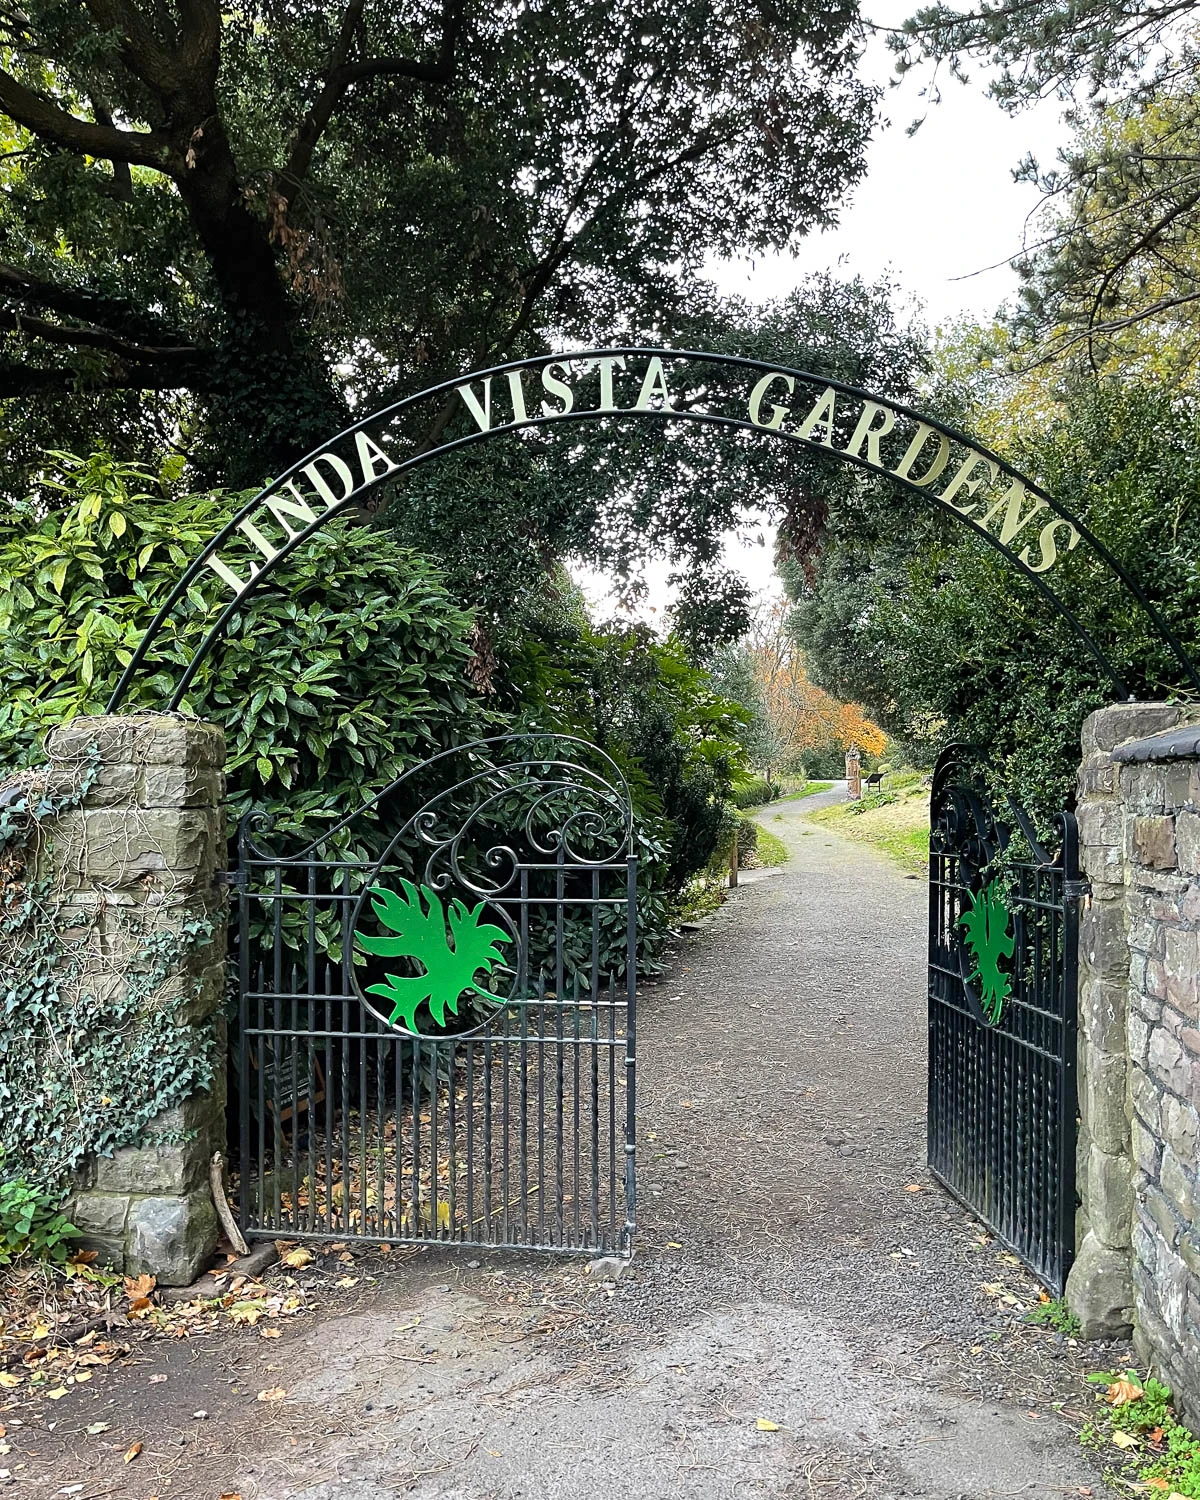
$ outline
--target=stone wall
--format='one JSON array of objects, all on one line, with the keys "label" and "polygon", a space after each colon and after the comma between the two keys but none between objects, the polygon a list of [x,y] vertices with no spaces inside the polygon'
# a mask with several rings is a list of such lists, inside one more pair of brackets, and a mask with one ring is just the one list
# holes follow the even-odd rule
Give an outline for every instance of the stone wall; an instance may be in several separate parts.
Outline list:
[{"label": "stone wall", "polygon": [[80,1172],[69,1215],[85,1236],[84,1243],[130,1273],[150,1272],[166,1285],[187,1284],[205,1266],[219,1233],[208,1177],[211,1154],[224,1146],[224,1026],[220,1015],[225,987],[225,900],[216,878],[225,861],[224,742],[220,728],[171,714],[77,718],[48,737],[51,774],[68,775],[87,762],[97,773],[82,805],[62,813],[45,826],[39,873],[51,876],[54,899],[64,903],[87,937],[83,969],[71,983],[92,990],[131,983],[131,972],[145,966],[146,932],[185,933],[199,921],[206,925],[203,940],[178,947],[178,958],[167,957],[148,1004],[175,1007],[184,1025],[198,1026],[217,1017],[216,1070],[213,1087],[153,1118],[143,1144],[91,1158]]},{"label": "stone wall", "polygon": [[1083,868],[1092,885],[1080,930],[1080,1250],[1068,1284],[1068,1297],[1088,1337],[1134,1332],[1140,1358],[1160,1371],[1191,1415],[1200,1414],[1200,1221],[1197,1216],[1200,1119],[1200,729],[1185,725],[1185,712],[1176,706],[1128,704],[1093,714],[1085,724],[1078,810]]}]

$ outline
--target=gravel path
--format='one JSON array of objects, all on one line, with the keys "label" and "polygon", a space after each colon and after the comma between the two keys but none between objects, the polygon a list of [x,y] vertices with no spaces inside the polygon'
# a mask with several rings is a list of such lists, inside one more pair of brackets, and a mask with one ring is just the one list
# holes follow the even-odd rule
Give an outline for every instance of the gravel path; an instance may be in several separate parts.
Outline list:
[{"label": "gravel path", "polygon": [[[115,1493],[201,1500],[385,1500],[407,1494],[481,1500],[581,1500],[611,1493],[654,1500],[831,1500],[1091,1494],[1100,1482],[1057,1408],[1081,1414],[1080,1350],[1057,1335],[1023,1326],[1018,1313],[1036,1292],[1013,1260],[931,1182],[924,1168],[924,888],[871,851],[805,821],[806,812],[845,795],[841,787],[821,797],[773,805],[758,815],[791,849],[789,864],[746,881],[704,929],[682,941],[666,979],[645,989],[639,1012],[639,1233],[634,1264],[613,1284],[574,1262],[424,1253],[404,1262],[360,1259],[354,1290],[330,1292],[340,1305],[265,1348],[251,1333],[227,1339],[217,1360],[162,1353],[161,1369],[193,1381],[164,1415],[163,1451],[176,1453],[167,1481]],[[190,1427],[180,1401],[206,1407],[221,1437]],[[104,1395],[122,1405],[121,1379],[144,1387],[146,1369],[114,1378]],[[253,1392],[278,1384],[287,1400],[255,1406]],[[1125,1351],[1088,1349],[1092,1369]]]}]

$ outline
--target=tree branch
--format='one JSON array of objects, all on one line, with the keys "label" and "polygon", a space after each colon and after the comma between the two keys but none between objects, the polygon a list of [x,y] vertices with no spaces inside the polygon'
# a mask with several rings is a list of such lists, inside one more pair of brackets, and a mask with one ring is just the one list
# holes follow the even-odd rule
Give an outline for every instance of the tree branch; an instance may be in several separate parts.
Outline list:
[{"label": "tree branch", "polygon": [[172,55],[161,46],[146,18],[131,0],[83,0],[86,7],[102,30],[120,33],[122,58],[133,73],[156,92],[174,91],[187,81],[180,57]]},{"label": "tree branch", "polygon": [[131,361],[193,363],[205,352],[192,345],[158,347],[131,342],[94,326],[75,328],[49,322],[39,317],[0,307],[0,330],[74,347],[95,347]]},{"label": "tree branch", "polygon": [[277,189],[286,205],[307,176],[315,149],[324,131],[348,92],[355,84],[378,76],[394,76],[434,85],[451,83],[455,73],[465,0],[443,0],[442,31],[437,57],[433,62],[395,57],[370,59],[351,63],[349,58],[361,21],[365,0],[350,0],[325,75],[321,91],[298,130],[286,163],[277,177]]},{"label": "tree branch", "polygon": [[0,111],[41,137],[78,154],[87,154],[103,159],[142,165],[166,172],[166,140],[154,132],[134,132],[78,119],[45,96],[31,90],[6,71],[0,69]]},{"label": "tree branch", "polygon": [[74,371],[66,368],[39,369],[26,364],[0,361],[0,399],[45,394],[85,394],[94,390],[134,390],[205,389],[205,383],[197,379],[197,372],[140,366],[116,366],[101,376],[84,378]]},{"label": "tree branch", "polygon": [[35,276],[19,268],[0,262],[0,297],[56,312],[79,319],[88,325],[109,324],[128,330],[147,329],[168,345],[185,343],[183,339],[166,329],[155,319],[115,298],[106,298],[75,287],[63,286]]}]

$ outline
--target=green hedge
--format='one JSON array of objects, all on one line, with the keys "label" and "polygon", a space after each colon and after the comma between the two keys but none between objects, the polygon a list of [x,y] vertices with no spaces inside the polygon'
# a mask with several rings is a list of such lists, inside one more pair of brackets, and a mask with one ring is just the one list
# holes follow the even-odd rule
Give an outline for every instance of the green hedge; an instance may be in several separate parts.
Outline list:
[{"label": "green hedge", "polygon": [[782,790],[780,785],[768,782],[765,778],[754,778],[738,784],[733,791],[733,799],[736,806],[743,809],[764,805],[776,800],[781,794]]}]

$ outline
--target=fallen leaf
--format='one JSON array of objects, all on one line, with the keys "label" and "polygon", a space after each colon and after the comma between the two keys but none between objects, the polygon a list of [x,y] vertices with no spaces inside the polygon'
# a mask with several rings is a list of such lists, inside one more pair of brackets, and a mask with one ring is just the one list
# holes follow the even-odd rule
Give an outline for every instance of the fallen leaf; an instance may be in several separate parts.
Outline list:
[{"label": "fallen leaf", "polygon": [[1136,1436],[1126,1431],[1118,1430],[1111,1435],[1111,1440],[1114,1445],[1122,1449],[1127,1449],[1137,1446],[1137,1440]]},{"label": "fallen leaf", "polygon": [[922,1184],[914,1183],[910,1183],[905,1186],[904,1191],[910,1193],[916,1193],[924,1190]]},{"label": "fallen leaf", "polygon": [[143,1274],[135,1278],[129,1277],[124,1277],[124,1284],[128,1296],[132,1299],[148,1296],[156,1287],[156,1279],[153,1275]]},{"label": "fallen leaf", "polygon": [[241,1492],[222,1492],[218,1500],[242,1500]]},{"label": "fallen leaf", "polygon": [[1108,1385],[1108,1400],[1116,1408],[1141,1398],[1144,1393],[1143,1388],[1127,1378],[1122,1378]]},{"label": "fallen leaf", "polygon": [[767,1432],[775,1432],[781,1430],[779,1425],[765,1418],[759,1417],[756,1422],[756,1427],[758,1431]]},{"label": "fallen leaf", "polygon": [[679,1249],[683,1248],[681,1242],[667,1242],[667,1248]]},{"label": "fallen leaf", "polygon": [[1166,1479],[1159,1477],[1155,1477],[1145,1481],[1148,1487],[1164,1491],[1169,1489],[1169,1484]]},{"label": "fallen leaf", "polygon": [[145,1311],[151,1307],[151,1299],[147,1296],[143,1295],[135,1298],[131,1301],[129,1309],[130,1315],[135,1316]]},{"label": "fallen leaf", "polygon": [[149,1384],[157,1384],[166,1382],[168,1378],[166,1374],[159,1373],[149,1376]]},{"label": "fallen leaf", "polygon": [[86,1429],[87,1433],[94,1436],[109,1430],[110,1423],[99,1421],[94,1423],[89,1424]]},{"label": "fallen leaf", "polygon": [[312,1252],[302,1245],[287,1252],[283,1257],[284,1265],[291,1268],[300,1268],[309,1264],[315,1259]]},{"label": "fallen leaf", "polygon": [[0,1371],[0,1387],[7,1388],[13,1388],[21,1383],[21,1377],[17,1376],[5,1371]]},{"label": "fallen leaf", "polygon": [[141,1441],[136,1441],[128,1447],[123,1456],[123,1462],[128,1464],[134,1461],[141,1453],[143,1449],[143,1445]]},{"label": "fallen leaf", "polygon": [[281,1400],[285,1398],[287,1393],[285,1389],[280,1387],[274,1387],[259,1392],[256,1399],[261,1402],[273,1402]]},{"label": "fallen leaf", "polygon": [[68,1392],[66,1386],[61,1386],[46,1393],[48,1398],[56,1401],[66,1396]]},{"label": "fallen leaf", "polygon": [[72,1265],[88,1265],[94,1262],[98,1258],[99,1250],[79,1250],[72,1255],[68,1263]]},{"label": "fallen leaf", "polygon": [[[1149,1432],[1148,1437],[1149,1441],[1156,1444],[1162,1442],[1164,1437],[1164,1429],[1160,1426],[1156,1426]],[[1166,1487],[1165,1480],[1162,1487]]]},{"label": "fallen leaf", "polygon": [[276,1339],[282,1336],[280,1329],[267,1327],[260,1330],[260,1337],[268,1339]]},{"label": "fallen leaf", "polygon": [[359,1278],[346,1276],[339,1279],[336,1284],[342,1288],[351,1288],[357,1284]]},{"label": "fallen leaf", "polygon": [[62,1495],[73,1495],[82,1491],[85,1487],[83,1483],[77,1483],[60,1488],[58,1493]]}]

